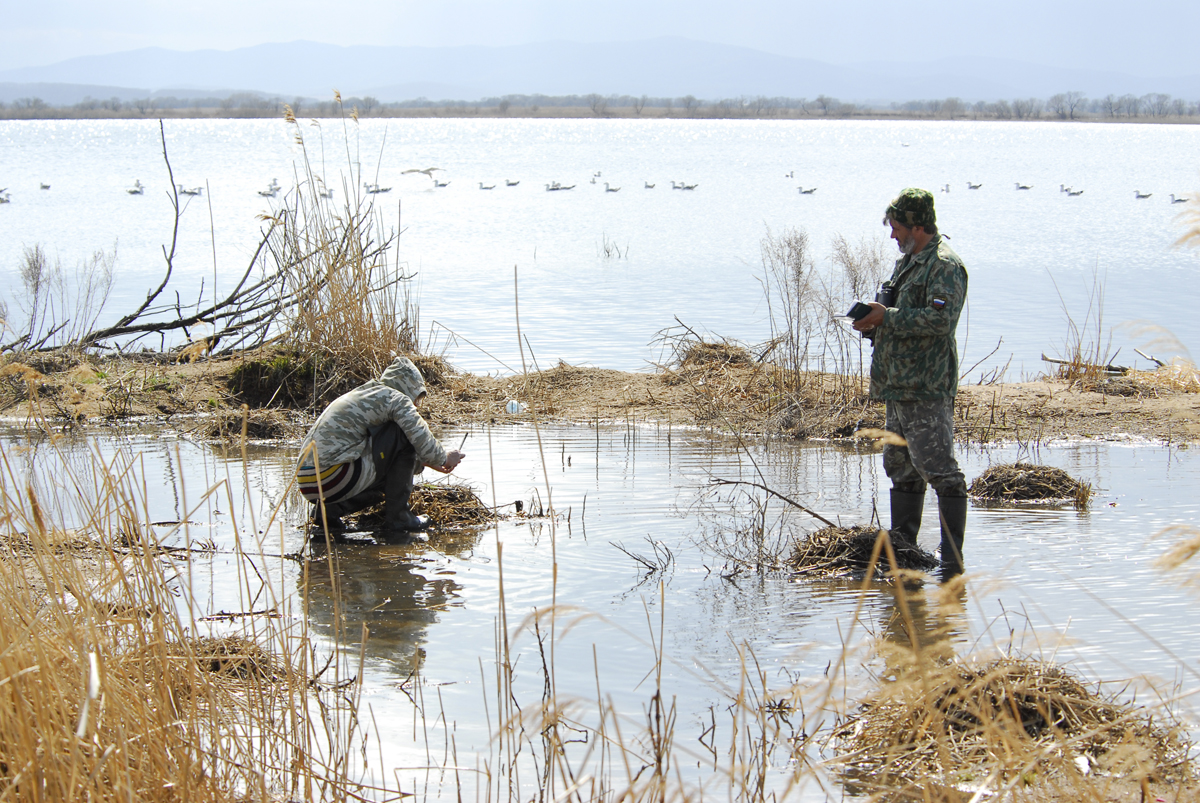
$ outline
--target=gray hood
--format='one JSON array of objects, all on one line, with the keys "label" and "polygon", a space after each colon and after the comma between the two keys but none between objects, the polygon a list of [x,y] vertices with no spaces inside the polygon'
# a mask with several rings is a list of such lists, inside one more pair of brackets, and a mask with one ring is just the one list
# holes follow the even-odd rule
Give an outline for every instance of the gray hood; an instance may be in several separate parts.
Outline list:
[{"label": "gray hood", "polygon": [[406,357],[397,357],[383,372],[378,381],[383,384],[406,395],[415,403],[419,396],[426,393],[426,387],[421,373],[410,359]]}]

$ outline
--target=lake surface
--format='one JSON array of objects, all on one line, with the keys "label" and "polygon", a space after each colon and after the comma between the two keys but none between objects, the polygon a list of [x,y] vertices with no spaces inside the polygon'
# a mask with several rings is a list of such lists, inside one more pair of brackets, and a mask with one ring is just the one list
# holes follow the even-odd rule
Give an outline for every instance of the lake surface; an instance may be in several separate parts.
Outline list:
[{"label": "lake surface", "polygon": [[[557,695],[586,709],[600,692],[635,724],[653,692],[654,646],[662,643],[664,694],[677,705],[676,742],[685,750],[703,754],[699,740],[715,715],[717,746],[729,738],[727,707],[750,653],[772,689],[818,682],[847,644],[853,657],[845,672],[852,686],[862,687],[882,663],[865,648],[869,634],[898,640],[894,595],[882,585],[860,594],[852,582],[793,581],[778,573],[730,575],[729,551],[753,555],[754,546],[735,536],[756,510],[745,497],[712,497],[711,479],[758,481],[794,498],[843,523],[866,523],[876,507],[886,515],[887,483],[877,453],[834,445],[753,441],[747,448],[675,428],[600,426],[542,428],[515,426],[446,431],[450,442],[470,432],[456,479],[471,484],[487,504],[554,502],[559,519],[509,519],[482,531],[409,546],[345,545],[336,547],[336,571],[345,626],[354,643],[364,621],[369,627],[363,693],[387,759],[406,789],[432,799],[455,799],[455,782],[470,790],[495,747],[495,670],[501,575],[507,620],[517,666],[514,695],[530,711],[542,697],[541,663],[536,638],[520,624],[536,609],[558,603],[553,658]],[[1195,450],[1107,443],[1044,446],[1035,457],[1096,486],[1090,512],[1061,508],[971,508],[965,552],[972,579],[961,605],[938,601],[931,582],[916,597],[918,627],[931,631],[940,615],[950,622],[946,638],[960,655],[1010,645],[1056,659],[1087,679],[1193,687],[1200,656],[1194,597],[1151,563],[1168,545],[1154,536],[1169,525],[1197,522],[1200,457]],[[261,608],[272,595],[287,599],[321,641],[335,628],[328,556],[321,546],[308,550],[301,522],[306,510],[288,490],[296,446],[250,448],[248,461],[172,432],[124,430],[48,442],[8,428],[0,441],[15,477],[28,475],[68,526],[74,514],[72,476],[89,478],[93,459],[133,458],[134,487],[150,489],[136,503],[150,522],[192,522],[173,543],[212,541],[216,553],[195,555],[178,580],[196,615]],[[973,478],[990,463],[1030,457],[1013,448],[961,453],[964,470]],[[652,574],[613,544],[645,557],[654,555],[651,540],[674,556],[664,572]],[[929,495],[921,543],[937,547],[935,498]],[[297,598],[306,568],[311,590],[307,614]],[[252,569],[233,555],[236,538],[255,557]],[[251,625],[239,620],[206,625],[223,634]],[[792,516],[787,527],[811,531],[814,521]],[[777,533],[780,508],[770,504],[767,519]],[[459,778],[424,767],[462,767]],[[705,776],[701,768],[679,767],[685,778]],[[814,787],[796,798],[825,800]]]},{"label": "lake surface", "polygon": [[[958,330],[964,368],[984,358],[1004,340],[980,372],[1010,363],[1010,380],[1042,371],[1041,352],[1055,356],[1068,336],[1067,314],[1083,325],[1094,274],[1104,282],[1104,328],[1138,320],[1155,322],[1192,350],[1200,340],[1200,319],[1174,314],[1179,296],[1197,286],[1198,254],[1171,249],[1181,230],[1168,194],[1189,195],[1200,185],[1195,156],[1200,150],[1200,126],[973,122],[425,119],[300,123],[309,157],[339,200],[362,179],[394,188],[376,198],[394,220],[402,210],[401,258],[415,271],[424,337],[462,369],[506,373],[520,367],[514,303],[514,266],[519,277],[521,328],[542,367],[559,361],[638,371],[662,357],[650,341],[678,318],[693,328],[755,344],[769,337],[759,244],[764,234],[802,226],[811,236],[819,264],[827,266],[832,236],[883,238],[882,210],[901,187],[935,188],[939,223],[970,272],[970,303]],[[97,250],[118,247],[118,273],[109,318],[131,309],[162,276],[162,246],[171,236],[169,188],[157,121],[0,121],[0,186],[8,186],[13,203],[0,206],[0,294],[15,313],[22,248],[41,243],[68,268]],[[297,129],[281,120],[169,120],[165,131],[176,183],[208,190],[189,203],[182,219],[175,289],[184,305],[233,285],[255,249],[261,214],[273,203],[257,194],[273,179],[292,187],[302,153],[294,139]],[[1119,363],[1145,365],[1132,351],[1148,338],[1118,329],[1111,340]],[[434,166],[449,186],[435,190],[427,176],[402,171]],[[606,240],[628,249],[625,258],[605,259],[599,251]],[[545,183],[577,184],[570,192],[545,192]],[[672,180],[698,185],[694,191],[672,191]],[[141,197],[125,193],[137,179],[147,188]],[[1059,191],[1062,183],[1085,191],[1076,198]],[[1165,357],[1171,349],[1155,343],[1150,351]]]}]

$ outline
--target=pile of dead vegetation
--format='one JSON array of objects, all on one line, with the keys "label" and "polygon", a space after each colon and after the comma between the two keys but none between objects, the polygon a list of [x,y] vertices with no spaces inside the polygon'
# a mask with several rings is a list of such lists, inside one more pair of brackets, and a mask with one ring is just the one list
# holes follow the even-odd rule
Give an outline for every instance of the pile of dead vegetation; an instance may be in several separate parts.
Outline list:
[{"label": "pile of dead vegetation", "polygon": [[[470,486],[454,484],[437,483],[433,484],[423,484],[415,486],[409,500],[410,509],[415,515],[428,516],[433,527],[451,529],[469,527],[485,524],[499,518],[495,509],[487,506]],[[385,503],[381,503],[357,514],[356,521],[358,528],[370,530],[383,526],[386,508]]]},{"label": "pile of dead vegetation", "polygon": [[[861,577],[871,570],[877,578],[885,578],[893,571],[885,544],[879,543],[881,538],[887,538],[887,533],[878,527],[860,526],[847,527],[827,526],[810,534],[797,542],[787,560],[787,566],[795,575],[820,578]],[[892,540],[892,551],[895,556],[896,570],[929,571],[939,566],[936,558],[916,545]]]},{"label": "pile of dead vegetation", "polygon": [[1079,510],[1087,509],[1092,493],[1091,484],[1077,480],[1061,469],[1048,466],[1018,462],[992,466],[972,482],[968,492],[974,498],[991,501],[1052,503],[1070,501]]},{"label": "pile of dead vegetation", "polygon": [[1023,784],[1055,779],[1079,779],[1084,775],[1103,775],[1161,782],[1178,782],[1192,777],[1188,741],[1182,727],[1171,719],[1160,721],[1146,708],[1123,704],[1078,680],[1058,664],[1008,656],[979,664],[962,662],[927,664],[901,679],[883,682],[872,698],[835,729],[836,761],[849,789],[866,794],[884,793],[885,799],[921,799],[939,787],[953,789],[986,781],[993,792],[1010,783]]},{"label": "pile of dead vegetation", "polygon": [[168,646],[167,653],[173,657],[193,660],[198,668],[219,675],[242,680],[275,680],[284,674],[270,653],[255,642],[238,635],[219,637],[199,637],[186,642],[177,642]]},{"label": "pile of dead vegetation", "polygon": [[79,529],[35,528],[28,531],[20,531],[12,528],[0,533],[0,556],[29,557],[44,551],[57,555],[76,553],[106,552],[105,546],[94,533]]},{"label": "pile of dead vegetation", "polygon": [[272,408],[221,411],[203,419],[192,433],[205,440],[236,444],[242,440],[276,440],[299,437],[304,434],[305,424],[286,412]]},{"label": "pile of dead vegetation", "polygon": [[726,340],[715,342],[696,340],[687,343],[681,350],[677,358],[680,366],[684,368],[698,366],[727,365],[748,365],[753,361],[750,352],[744,347],[732,341]]},{"label": "pile of dead vegetation", "polygon": [[428,484],[415,487],[410,499],[410,507],[415,514],[428,516],[436,525],[443,527],[456,527],[480,525],[495,520],[498,516],[495,510],[485,505],[472,488],[466,485],[436,484]]}]

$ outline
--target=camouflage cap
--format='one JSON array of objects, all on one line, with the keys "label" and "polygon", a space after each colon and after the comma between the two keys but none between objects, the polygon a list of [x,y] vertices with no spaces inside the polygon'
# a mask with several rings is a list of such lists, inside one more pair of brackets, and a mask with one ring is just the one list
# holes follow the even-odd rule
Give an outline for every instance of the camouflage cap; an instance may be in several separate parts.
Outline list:
[{"label": "camouflage cap", "polygon": [[884,220],[885,225],[889,220],[894,220],[899,224],[908,228],[917,226],[928,227],[936,222],[933,195],[927,191],[917,188],[906,188],[887,207]]}]

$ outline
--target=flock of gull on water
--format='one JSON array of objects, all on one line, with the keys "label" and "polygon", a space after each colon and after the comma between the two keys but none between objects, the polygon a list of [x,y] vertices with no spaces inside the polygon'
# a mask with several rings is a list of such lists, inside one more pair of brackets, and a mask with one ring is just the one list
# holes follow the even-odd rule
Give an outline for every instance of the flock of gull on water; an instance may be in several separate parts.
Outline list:
[{"label": "flock of gull on water", "polygon": [[[444,168],[431,167],[419,169],[405,169],[400,174],[424,174],[432,180],[434,189],[449,187],[451,181],[439,181],[434,172],[444,172]],[[273,178],[265,190],[257,191],[260,197],[275,198],[281,188],[277,180]],[[598,181],[603,175],[597,170],[590,178],[590,184],[595,185],[602,183],[606,193],[620,192],[621,187]],[[203,194],[204,188],[200,186],[189,188],[176,184],[177,195],[197,197]],[[390,192],[392,188],[373,183],[363,182],[364,191],[368,194],[378,194]],[[575,189],[576,184],[567,185],[554,181],[543,185],[548,193]],[[316,178],[316,192],[319,197],[329,199],[333,197],[333,190],[326,187],[322,179]],[[700,184],[671,180],[672,190],[694,191]],[[1084,195],[1084,190],[1061,184],[1058,190],[1070,198]],[[131,195],[144,195],[145,187],[138,179],[125,191]],[[1168,195],[1172,204],[1186,203],[1190,200],[1188,196],[1177,196],[1173,193]],[[0,188],[0,204],[11,203],[11,198],[7,188]],[[1151,198],[1154,193],[1134,190],[1134,199],[1143,200]],[[800,195],[814,195],[818,188],[797,186]],[[1033,185],[1015,182],[1015,190],[1020,191],[1033,190]],[[983,184],[966,181],[968,190],[979,190],[983,188]],[[494,190],[498,185],[479,182],[479,190]],[[510,188],[518,186],[522,181],[506,179],[503,186]],[[951,192],[951,185],[947,183],[939,188],[940,192],[947,193]],[[656,184],[644,180],[644,189],[650,190],[655,188]],[[40,183],[40,190],[50,190],[50,184]],[[784,175],[785,179],[794,179],[794,170]]]}]

